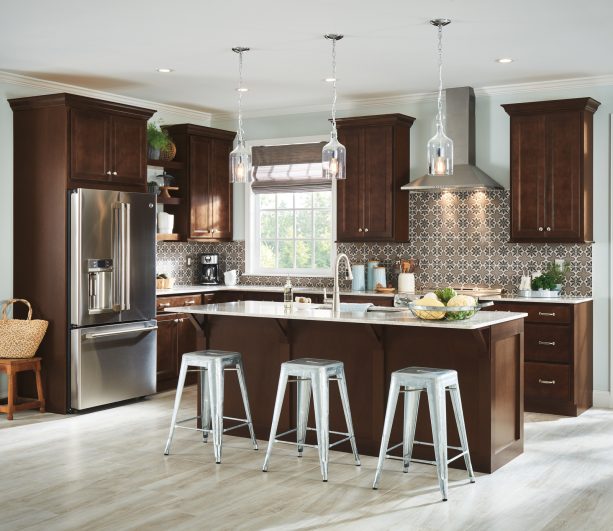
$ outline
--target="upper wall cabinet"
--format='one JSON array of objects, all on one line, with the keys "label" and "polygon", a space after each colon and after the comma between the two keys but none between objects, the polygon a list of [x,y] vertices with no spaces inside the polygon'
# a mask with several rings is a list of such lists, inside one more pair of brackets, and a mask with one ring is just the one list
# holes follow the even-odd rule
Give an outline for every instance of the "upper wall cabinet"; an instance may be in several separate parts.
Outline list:
[{"label": "upper wall cabinet", "polygon": [[177,148],[176,160],[182,161],[185,174],[182,181],[188,189],[184,197],[188,197],[188,207],[177,208],[176,213],[179,217],[179,232],[186,234],[189,239],[206,240],[232,240],[232,186],[229,181],[229,155],[232,149],[235,132],[188,124],[172,125],[167,128]]},{"label": "upper wall cabinet", "polygon": [[64,108],[63,119],[68,140],[67,187],[97,187],[144,191],[146,187],[146,156],[147,152],[146,129],[147,121],[155,111],[117,103],[67,94],[53,95],[11,100],[12,110],[20,112],[20,120],[25,122],[30,121],[33,130],[32,134],[45,135],[50,131],[50,124],[45,121],[45,117],[57,116],[50,109]]},{"label": "upper wall cabinet", "polygon": [[510,162],[511,184],[511,242],[540,242],[579,243],[593,241],[592,202],[593,185],[592,174],[593,114],[601,104],[590,98],[569,99],[502,105],[510,116],[511,158]]},{"label": "upper wall cabinet", "polygon": [[391,114],[362,117],[345,118],[337,120],[339,139],[347,148],[347,179],[337,181],[337,240],[342,242],[361,241],[408,241],[408,192],[400,190],[401,186],[409,182],[410,160],[409,154],[410,138],[410,130],[415,118],[399,114]]}]

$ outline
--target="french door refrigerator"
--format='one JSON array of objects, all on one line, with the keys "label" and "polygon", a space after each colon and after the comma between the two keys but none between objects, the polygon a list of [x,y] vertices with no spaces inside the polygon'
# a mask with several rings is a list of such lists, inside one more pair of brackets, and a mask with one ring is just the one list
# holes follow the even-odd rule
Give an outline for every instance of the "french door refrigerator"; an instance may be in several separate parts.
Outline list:
[{"label": "french door refrigerator", "polygon": [[147,395],[156,392],[156,351],[157,327],[155,319],[155,198],[154,194],[90,189],[78,189],[70,191],[70,323],[71,409],[80,410]]}]

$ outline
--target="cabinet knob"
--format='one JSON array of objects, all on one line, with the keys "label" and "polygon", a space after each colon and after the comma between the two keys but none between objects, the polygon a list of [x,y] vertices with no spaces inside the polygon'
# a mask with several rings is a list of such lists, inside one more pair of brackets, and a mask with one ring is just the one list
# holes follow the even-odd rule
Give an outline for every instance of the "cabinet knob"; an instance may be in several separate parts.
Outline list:
[{"label": "cabinet knob", "polygon": [[547,227],[546,229],[547,231],[551,231],[551,227]]},{"label": "cabinet knob", "polygon": [[358,232],[362,232],[362,228],[358,228]]},{"label": "cabinet knob", "polygon": [[538,230],[542,232],[544,230],[543,227],[539,227]]},{"label": "cabinet knob", "polygon": [[107,175],[111,175],[111,171],[109,169],[106,173]]},{"label": "cabinet knob", "polygon": [[212,230],[211,228],[211,233],[215,233],[216,231],[217,230],[213,228]]},{"label": "cabinet knob", "polygon": [[366,228],[365,227],[364,232],[368,232],[369,230],[370,229]]},{"label": "cabinet knob", "polygon": [[112,174],[112,175],[117,176],[117,174],[118,176],[117,171],[113,171]]}]

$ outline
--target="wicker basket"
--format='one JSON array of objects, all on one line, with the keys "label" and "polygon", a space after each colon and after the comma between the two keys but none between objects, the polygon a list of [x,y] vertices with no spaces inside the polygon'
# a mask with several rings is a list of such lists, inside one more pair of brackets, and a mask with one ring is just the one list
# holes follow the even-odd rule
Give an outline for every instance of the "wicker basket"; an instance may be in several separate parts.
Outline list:
[{"label": "wicker basket", "polygon": [[[0,358],[33,358],[46,332],[48,325],[48,321],[42,320],[32,320],[32,308],[29,302],[24,299],[10,299],[3,304],[2,309],[2,318],[0,321]],[[16,302],[20,302],[28,305],[28,315],[26,320],[12,319],[7,319],[7,308]]]},{"label": "wicker basket", "polygon": [[172,141],[164,148],[160,149],[160,153],[159,158],[160,161],[171,161],[175,158],[177,150],[176,145]]}]

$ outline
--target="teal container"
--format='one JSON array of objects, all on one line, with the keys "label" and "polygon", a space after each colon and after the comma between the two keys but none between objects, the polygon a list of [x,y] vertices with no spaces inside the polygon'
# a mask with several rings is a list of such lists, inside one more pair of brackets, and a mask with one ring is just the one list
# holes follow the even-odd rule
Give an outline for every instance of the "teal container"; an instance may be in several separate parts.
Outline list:
[{"label": "teal container", "polygon": [[353,265],[351,268],[353,277],[352,282],[352,291],[365,291],[366,287],[365,280],[365,266],[361,264]]},{"label": "teal container", "polygon": [[379,266],[380,261],[376,260],[371,260],[367,262],[367,275],[366,288],[370,291],[374,290],[374,285],[373,271],[375,267]]}]

